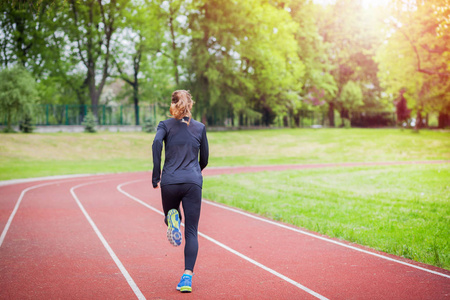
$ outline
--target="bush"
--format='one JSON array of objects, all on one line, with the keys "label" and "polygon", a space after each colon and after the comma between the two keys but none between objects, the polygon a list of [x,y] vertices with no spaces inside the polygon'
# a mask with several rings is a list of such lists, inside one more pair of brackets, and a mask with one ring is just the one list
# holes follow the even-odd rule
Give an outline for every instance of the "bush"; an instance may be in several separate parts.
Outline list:
[{"label": "bush", "polygon": [[95,126],[96,128],[97,123],[96,118],[93,114],[92,111],[89,110],[89,111],[84,118],[82,124],[85,128],[85,132],[91,133],[95,133],[96,131]]},{"label": "bush", "polygon": [[13,116],[22,117],[26,115],[31,115],[33,106],[36,102],[38,94],[36,89],[35,80],[31,74],[24,68],[18,65],[11,68],[6,68],[0,71],[0,110],[6,114],[7,120],[6,120],[8,131],[11,131],[11,123]]},{"label": "bush", "polygon": [[156,122],[152,119],[154,118],[149,117],[144,120],[143,131],[149,133],[154,132],[156,128]]},{"label": "bush", "polygon": [[24,116],[24,120],[19,124],[19,130],[24,133],[32,133],[34,129],[34,127],[32,124],[32,118],[29,114],[25,114]]},{"label": "bush", "polygon": [[352,127],[351,120],[347,118],[344,118],[342,119],[343,125],[342,127],[346,128],[350,128]]},{"label": "bush", "polygon": [[0,132],[5,133],[16,133],[16,131],[11,127],[6,127]]}]

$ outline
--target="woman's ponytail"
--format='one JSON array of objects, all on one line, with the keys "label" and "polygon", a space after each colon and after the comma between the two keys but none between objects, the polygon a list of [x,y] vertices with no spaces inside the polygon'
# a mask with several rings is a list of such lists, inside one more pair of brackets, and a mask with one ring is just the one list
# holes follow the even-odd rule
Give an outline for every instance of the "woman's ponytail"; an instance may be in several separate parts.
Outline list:
[{"label": "woman's ponytail", "polygon": [[172,93],[172,99],[170,109],[170,114],[177,119],[181,119],[186,116],[190,118],[189,119],[187,123],[189,125],[192,116],[191,114],[191,110],[194,103],[190,94],[189,91],[183,90],[177,90]]}]

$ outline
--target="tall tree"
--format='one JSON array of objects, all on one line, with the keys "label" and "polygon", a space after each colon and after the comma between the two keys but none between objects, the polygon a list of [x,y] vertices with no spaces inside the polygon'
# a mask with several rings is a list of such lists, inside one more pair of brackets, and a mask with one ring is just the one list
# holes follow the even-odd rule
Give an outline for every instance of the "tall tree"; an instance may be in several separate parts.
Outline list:
[{"label": "tall tree", "polygon": [[108,1],[96,0],[85,0],[81,1],[69,0],[69,10],[63,23],[62,29],[71,43],[71,52],[74,57],[79,60],[86,71],[86,77],[85,81],[88,88],[94,115],[98,110],[99,99],[107,79],[110,75],[112,64],[112,59],[113,47],[120,45],[120,41],[116,41],[116,34],[117,28],[122,27],[124,21],[123,14],[129,0],[114,0]]},{"label": "tall tree", "polygon": [[190,26],[192,33],[191,51],[189,55],[193,58],[189,69],[190,77],[196,97],[203,109],[203,113],[212,112],[216,107],[223,111],[230,111],[237,115],[253,118],[263,118],[263,122],[267,125],[273,120],[275,111],[286,111],[287,103],[299,100],[298,93],[301,88],[301,83],[299,79],[303,75],[304,67],[297,55],[297,45],[294,38],[296,27],[287,11],[264,1],[256,0],[247,0],[236,2],[208,1],[201,2],[197,14],[192,14],[190,21]]},{"label": "tall tree", "polygon": [[[323,8],[307,0],[300,0],[289,2],[289,9],[293,19],[299,25],[295,36],[298,43],[298,54],[300,58],[305,65],[305,75],[302,80],[303,89],[301,93],[302,103],[302,108],[313,109],[324,106],[326,99],[330,100],[335,99],[337,88],[335,80],[331,73],[333,67],[329,59],[327,59],[327,47],[322,36],[319,33],[319,29],[316,20],[316,16],[321,12]],[[301,110],[298,110],[294,117],[296,126],[299,126]]]},{"label": "tall tree", "polygon": [[37,99],[37,93],[33,76],[23,67],[19,65],[10,68],[6,68],[0,71],[0,111],[6,113],[7,121],[7,130],[11,131],[11,125],[12,117],[16,116],[20,118],[26,115],[30,115],[33,108],[33,104],[35,104]]},{"label": "tall tree", "polygon": [[[327,58],[330,64],[333,66],[330,72],[337,86],[337,90],[333,98],[328,98],[329,112],[328,117],[330,121],[330,126],[334,126],[334,112],[337,102],[346,83],[351,80],[358,83],[366,98],[380,96],[370,90],[377,89],[381,92],[378,87],[377,72],[377,66],[374,60],[375,51],[378,45],[381,41],[379,36],[376,31],[374,15],[372,10],[365,9],[362,5],[360,1],[342,0],[336,0],[335,4],[325,6],[318,10],[316,16],[320,33],[327,48]],[[345,115],[345,111],[341,107],[341,116]]]},{"label": "tall tree", "polygon": [[403,90],[409,107],[413,109],[416,115],[415,129],[419,129],[424,124],[424,118],[428,112],[439,112],[439,126],[442,127],[450,125],[447,120],[450,113],[450,67],[449,63],[450,53],[450,34],[448,30],[450,11],[450,1],[446,0],[420,1],[410,0],[405,2],[401,1],[394,1],[391,7],[391,17],[387,19],[386,40],[378,53],[378,59],[380,66],[379,77],[388,93],[395,95]]},{"label": "tall tree", "polygon": [[132,89],[132,95],[135,112],[135,124],[139,126],[139,115],[140,81],[142,81],[142,73],[141,69],[142,63],[148,64],[148,58],[157,53],[162,41],[162,34],[163,30],[161,22],[161,7],[153,2],[146,2],[142,3],[133,3],[128,6],[124,13],[126,20],[126,24],[118,32],[122,43],[128,46],[119,48],[115,54],[115,66],[119,77],[127,83]]},{"label": "tall tree", "polygon": [[2,1],[0,5],[0,61],[2,67],[7,67],[19,63],[33,73],[37,77],[41,76],[45,70],[45,62],[50,59],[51,53],[47,48],[46,41],[52,35],[52,31],[48,29],[51,23],[52,7],[59,5],[50,0],[44,1]]}]

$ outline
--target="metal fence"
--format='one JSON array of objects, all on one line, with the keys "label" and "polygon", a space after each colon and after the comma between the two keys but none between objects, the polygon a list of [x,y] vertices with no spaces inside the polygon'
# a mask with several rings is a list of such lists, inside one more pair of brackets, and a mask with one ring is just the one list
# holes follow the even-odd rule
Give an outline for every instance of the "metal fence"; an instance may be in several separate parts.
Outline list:
[{"label": "metal fence", "polygon": [[[169,115],[169,104],[154,103],[152,104],[141,104],[136,109],[134,105],[122,105],[118,106],[102,105],[97,106],[68,104],[63,105],[51,104],[41,104],[34,107],[32,119],[33,125],[41,126],[52,125],[81,125],[88,111],[96,112],[97,121],[99,125],[143,125],[146,120],[151,120],[152,124],[157,124],[161,120],[167,119]],[[216,111],[210,114],[203,120],[199,110],[193,112],[196,119],[205,123],[209,126],[218,127],[263,127],[264,122],[263,117],[251,117],[243,115],[233,115],[233,112],[227,111]],[[281,116],[276,117],[270,126],[281,127],[303,127],[320,126],[329,127],[328,113],[320,111],[312,111],[304,110],[299,113],[296,118],[288,118]],[[392,127],[396,125],[396,115],[392,112],[352,112],[351,127]],[[7,121],[7,113],[0,111],[0,125],[6,125]],[[338,113],[335,113],[335,126],[338,127],[343,123]],[[12,116],[12,125],[17,125],[22,121],[18,116]],[[136,113],[138,116],[138,122],[136,123]]]},{"label": "metal fence", "polygon": [[[34,106],[32,117],[32,123],[39,126],[46,125],[81,125],[86,115],[89,111],[96,112],[96,118],[99,125],[137,125],[142,124],[145,120],[150,118],[155,121],[164,118],[161,114],[165,114],[168,109],[157,104],[140,105],[136,108],[132,105],[111,106],[105,105],[91,106],[93,105],[78,105],[68,104],[64,105],[48,104],[42,104]],[[0,112],[0,125],[6,125],[7,121],[7,114],[4,112]],[[20,123],[20,118],[16,116],[12,116],[12,125],[16,125]],[[138,116],[138,124],[136,124],[136,112]]]}]

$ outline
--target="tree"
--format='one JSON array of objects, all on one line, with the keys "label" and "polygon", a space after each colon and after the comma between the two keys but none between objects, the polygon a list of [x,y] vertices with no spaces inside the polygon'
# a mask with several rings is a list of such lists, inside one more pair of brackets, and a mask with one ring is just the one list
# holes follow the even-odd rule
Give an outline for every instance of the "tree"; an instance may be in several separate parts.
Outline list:
[{"label": "tree", "polygon": [[2,1],[0,4],[0,61],[2,67],[8,67],[18,63],[26,68],[33,73],[36,77],[40,77],[47,70],[46,65],[47,62],[55,60],[53,53],[49,48],[47,42],[54,32],[52,27],[55,14],[60,8],[58,2],[50,0],[38,0],[34,1]]},{"label": "tree", "polygon": [[407,107],[406,99],[405,99],[404,95],[403,95],[405,91],[401,89],[398,101],[395,102],[396,108],[397,121],[400,125],[404,122],[408,120],[410,117],[410,111]]},{"label": "tree", "polygon": [[21,66],[16,66],[11,68],[6,68],[0,71],[0,110],[6,113],[7,119],[7,131],[11,131],[11,121],[14,116],[20,118],[26,115],[31,115],[33,108],[33,104],[36,104],[37,94],[35,86],[35,81],[31,74]]},{"label": "tree", "polygon": [[363,96],[362,91],[359,85],[350,79],[343,87],[338,100],[337,101],[337,105],[340,110],[341,114],[342,122],[342,126],[344,126],[344,119],[351,120],[351,112],[360,107],[364,104],[363,101]]},{"label": "tree", "polygon": [[[289,4],[289,8],[292,18],[299,25],[295,35],[298,45],[298,55],[305,66],[305,74],[301,79],[303,88],[300,94],[302,101],[302,107],[310,109],[315,109],[320,108],[325,105],[327,101],[334,99],[337,91],[337,86],[334,78],[331,74],[332,66],[327,58],[327,47],[322,37],[319,33],[316,17],[322,9],[320,6],[306,0],[293,1]],[[300,126],[300,109],[294,116],[296,126]]]},{"label": "tree", "polygon": [[[328,117],[330,122],[330,126],[334,126],[334,111],[338,103],[344,86],[351,80],[358,83],[364,96],[364,102],[373,107],[376,106],[381,93],[381,89],[377,79],[377,65],[374,59],[375,52],[381,42],[381,37],[377,32],[377,20],[374,18],[379,14],[374,8],[368,9],[363,7],[360,1],[342,0],[337,0],[334,4],[319,8],[316,15],[319,32],[322,37],[326,47],[326,56],[327,64],[330,65],[329,71],[333,78],[336,85],[336,91],[333,96],[327,99],[329,108]],[[345,111],[339,113],[346,115]],[[339,107],[343,110],[343,105]]]},{"label": "tree", "polygon": [[142,75],[141,68],[142,64],[149,64],[152,57],[159,51],[162,40],[163,31],[160,14],[162,8],[153,2],[144,2],[144,4],[130,4],[124,13],[124,17],[127,19],[127,23],[118,32],[122,43],[129,45],[119,49],[115,55],[115,64],[119,78],[126,82],[132,89],[132,96],[135,109],[135,124],[139,126],[139,109],[140,87],[140,81],[142,81]]},{"label": "tree", "polygon": [[188,67],[189,77],[193,91],[194,97],[201,107],[204,120],[206,120],[207,114],[217,110],[231,113],[231,119],[238,115],[241,125],[245,118],[255,118],[262,119],[265,125],[271,124],[276,112],[286,112],[291,102],[300,101],[298,94],[301,89],[301,83],[300,79],[303,75],[304,67],[297,54],[297,46],[294,36],[296,26],[287,11],[275,5],[259,0],[247,0],[234,2],[222,1],[208,1],[200,2],[198,12],[190,16],[190,27],[192,34],[189,56],[193,58]]},{"label": "tree", "polygon": [[403,90],[408,105],[416,114],[415,130],[419,129],[423,124],[423,118],[430,112],[439,112],[439,127],[445,127],[445,117],[450,115],[450,67],[449,63],[450,53],[450,32],[445,29],[449,27],[450,5],[449,0],[415,1],[393,1],[391,8],[391,16],[386,21],[386,40],[378,53],[377,57],[380,67],[379,77],[384,87],[389,94],[394,95]]},{"label": "tree", "polygon": [[123,26],[124,19],[123,14],[129,0],[112,0],[107,2],[90,0],[79,1],[73,0],[69,0],[68,10],[60,21],[62,30],[71,43],[71,56],[76,60],[85,68],[86,72],[85,82],[88,88],[94,115],[96,115],[100,96],[111,71],[113,47],[121,45],[114,39],[118,36],[115,33],[119,27]]}]

